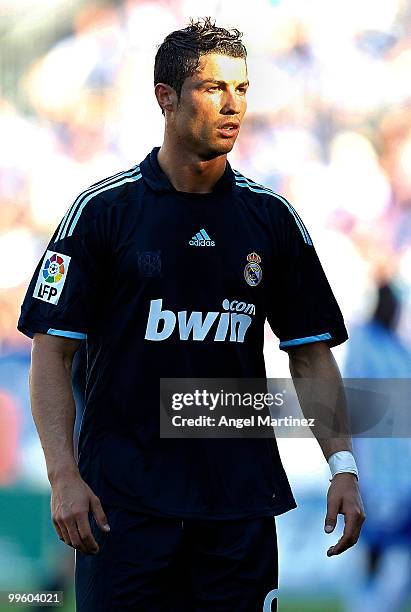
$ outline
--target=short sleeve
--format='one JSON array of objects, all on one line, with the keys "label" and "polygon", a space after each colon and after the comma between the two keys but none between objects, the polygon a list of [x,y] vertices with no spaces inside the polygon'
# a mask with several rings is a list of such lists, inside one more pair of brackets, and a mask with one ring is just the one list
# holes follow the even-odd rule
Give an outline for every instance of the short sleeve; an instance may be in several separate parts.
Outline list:
[{"label": "short sleeve", "polygon": [[94,327],[97,316],[99,299],[101,295],[104,242],[104,231],[101,210],[98,199],[94,198],[77,220],[73,214],[77,202],[69,209],[54,233],[37,265],[25,296],[17,326],[18,330],[31,338],[37,332],[84,340]]},{"label": "short sleeve", "polygon": [[276,258],[268,289],[268,310],[267,317],[272,330],[280,340],[280,348],[286,350],[290,347],[324,340],[332,347],[340,344],[347,340],[348,336],[343,317],[323,269],[308,231],[297,212],[288,201],[282,199],[274,202],[276,209],[271,212],[275,244],[279,246],[276,250]]}]

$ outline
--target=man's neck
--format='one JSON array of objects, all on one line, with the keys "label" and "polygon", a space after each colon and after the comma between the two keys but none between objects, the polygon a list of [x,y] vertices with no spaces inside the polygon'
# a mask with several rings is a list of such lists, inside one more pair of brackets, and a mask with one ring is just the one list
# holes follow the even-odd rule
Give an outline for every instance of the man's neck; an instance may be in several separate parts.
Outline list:
[{"label": "man's neck", "polygon": [[223,174],[225,170],[226,160],[226,155],[222,155],[210,160],[204,161],[194,154],[164,142],[158,153],[158,162],[161,168],[177,191],[197,193],[211,193],[215,184]]}]

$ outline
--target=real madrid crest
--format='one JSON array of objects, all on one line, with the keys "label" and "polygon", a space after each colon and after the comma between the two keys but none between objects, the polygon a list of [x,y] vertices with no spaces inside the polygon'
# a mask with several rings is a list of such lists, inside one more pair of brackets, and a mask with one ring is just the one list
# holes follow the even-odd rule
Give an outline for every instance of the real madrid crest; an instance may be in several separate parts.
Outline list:
[{"label": "real madrid crest", "polygon": [[260,265],[261,257],[257,253],[253,252],[247,255],[247,263],[244,269],[244,277],[247,283],[252,287],[257,286],[261,282],[262,276],[262,269]]}]

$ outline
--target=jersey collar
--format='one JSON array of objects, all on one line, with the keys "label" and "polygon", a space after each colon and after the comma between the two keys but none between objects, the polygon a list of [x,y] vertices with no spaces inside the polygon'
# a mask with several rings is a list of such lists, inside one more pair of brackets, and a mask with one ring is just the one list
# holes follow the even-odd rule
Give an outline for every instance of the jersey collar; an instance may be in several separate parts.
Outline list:
[{"label": "jersey collar", "polygon": [[[174,187],[158,163],[157,156],[160,147],[154,147],[152,150],[140,164],[140,169],[144,180],[154,191],[161,192],[172,192],[179,193]],[[235,180],[234,174],[227,159],[224,172],[214,186],[213,193],[227,191],[233,187]]]}]

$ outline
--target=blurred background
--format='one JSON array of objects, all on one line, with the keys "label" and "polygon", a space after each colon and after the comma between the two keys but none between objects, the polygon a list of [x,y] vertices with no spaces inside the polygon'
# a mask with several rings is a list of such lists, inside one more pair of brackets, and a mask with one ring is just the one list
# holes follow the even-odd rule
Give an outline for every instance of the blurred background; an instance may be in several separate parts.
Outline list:
[{"label": "blurred background", "polygon": [[[29,340],[15,330],[21,302],[34,269],[58,222],[79,193],[92,183],[140,162],[152,147],[162,143],[163,119],[153,94],[153,64],[156,47],[170,31],[186,26],[189,17],[212,15],[220,26],[240,28],[248,50],[249,108],[238,141],[229,158],[233,167],[289,198],[308,227],[347,324],[351,340],[333,352],[345,376],[411,378],[411,4],[410,0],[259,0],[244,2],[237,0],[145,0],[0,0],[0,589],[65,589],[66,610],[73,610],[73,551],[59,541],[50,522],[49,488],[42,451],[31,416],[28,397]],[[323,534],[329,471],[315,439],[279,439],[279,447],[299,508],[278,518],[281,600],[281,612],[391,612],[411,610],[411,450],[408,438],[355,440],[368,524],[360,543],[340,557],[328,559],[325,551],[341,535],[341,521],[334,535]],[[278,349],[278,341],[267,328],[265,352],[269,377],[288,376],[287,356]]]}]

